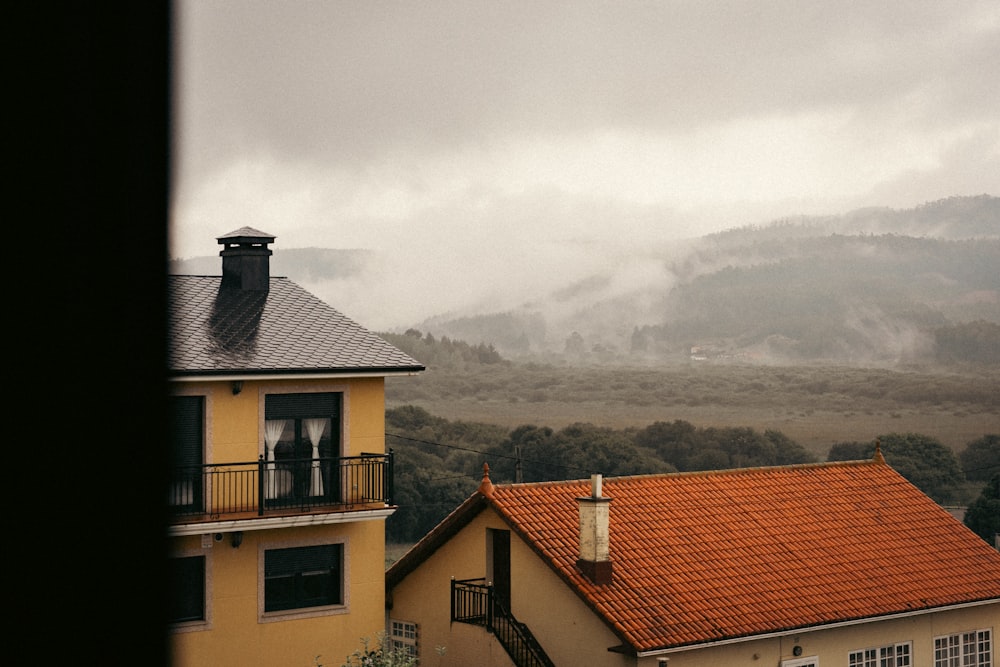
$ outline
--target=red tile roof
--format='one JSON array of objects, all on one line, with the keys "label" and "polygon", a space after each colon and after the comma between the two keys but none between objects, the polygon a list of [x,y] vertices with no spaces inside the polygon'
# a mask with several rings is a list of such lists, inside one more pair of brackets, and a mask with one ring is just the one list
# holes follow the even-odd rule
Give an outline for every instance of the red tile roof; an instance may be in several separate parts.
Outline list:
[{"label": "red tile roof", "polygon": [[[477,513],[489,502],[511,525],[635,651],[645,651],[1000,598],[1000,554],[878,458],[872,461],[834,463],[604,479],[604,496],[610,497],[610,556],[614,567],[613,583],[601,587],[590,582],[577,567],[579,518],[576,498],[590,494],[590,481],[559,482],[494,486],[488,500],[479,491],[462,507]],[[397,580],[415,565],[403,564]],[[429,554],[425,546],[414,553]]]}]

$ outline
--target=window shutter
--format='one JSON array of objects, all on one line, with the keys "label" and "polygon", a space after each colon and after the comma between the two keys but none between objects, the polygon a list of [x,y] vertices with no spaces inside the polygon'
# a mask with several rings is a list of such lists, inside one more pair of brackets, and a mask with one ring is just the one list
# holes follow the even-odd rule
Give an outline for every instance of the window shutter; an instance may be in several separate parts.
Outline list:
[{"label": "window shutter", "polygon": [[302,393],[300,394],[279,394],[267,395],[265,403],[265,419],[332,417],[336,421],[339,415],[340,393]]},{"label": "window shutter", "polygon": [[339,563],[340,545],[318,545],[320,546],[302,547],[267,551],[265,555],[265,576],[287,576],[302,572],[313,572],[329,570],[339,570]]},{"label": "window shutter", "polygon": [[175,396],[170,399],[171,416],[170,429],[172,463],[176,466],[199,466],[202,462],[204,415],[204,397],[198,396]]}]

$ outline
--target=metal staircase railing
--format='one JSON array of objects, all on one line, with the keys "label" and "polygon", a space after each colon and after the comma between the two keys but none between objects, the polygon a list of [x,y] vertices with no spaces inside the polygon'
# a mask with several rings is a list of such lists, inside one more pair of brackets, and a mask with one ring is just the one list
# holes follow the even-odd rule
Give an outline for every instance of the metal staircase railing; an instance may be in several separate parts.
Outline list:
[{"label": "metal staircase railing", "polygon": [[493,586],[486,583],[484,579],[458,580],[451,579],[451,621],[484,626],[488,632],[493,633],[517,667],[555,667],[530,630],[524,623],[519,622],[494,593]]}]

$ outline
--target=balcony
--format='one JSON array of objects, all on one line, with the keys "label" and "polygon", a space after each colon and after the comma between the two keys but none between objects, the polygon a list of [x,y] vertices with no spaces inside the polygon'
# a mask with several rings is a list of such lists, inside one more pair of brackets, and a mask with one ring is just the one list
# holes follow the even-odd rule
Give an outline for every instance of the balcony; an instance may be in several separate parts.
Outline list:
[{"label": "balcony", "polygon": [[386,508],[393,505],[393,454],[363,454],[351,457],[329,457],[267,461],[261,456],[257,461],[211,464],[173,469],[168,490],[168,504],[172,526],[257,521],[273,519],[272,524],[279,525],[282,517],[342,514],[346,512],[377,511],[384,517]]}]

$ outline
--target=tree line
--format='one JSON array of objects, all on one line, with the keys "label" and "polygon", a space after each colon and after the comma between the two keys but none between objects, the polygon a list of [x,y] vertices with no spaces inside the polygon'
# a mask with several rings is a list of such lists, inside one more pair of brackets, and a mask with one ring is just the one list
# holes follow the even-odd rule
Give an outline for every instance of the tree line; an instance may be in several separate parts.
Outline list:
[{"label": "tree line", "polygon": [[[493,483],[530,482],[583,479],[597,472],[609,477],[644,474],[701,471],[817,462],[817,457],[776,429],[761,432],[749,427],[697,427],[683,420],[659,421],[642,428],[614,429],[581,422],[560,429],[528,424],[511,429],[489,424],[446,420],[417,406],[406,405],[386,411],[387,444],[395,453],[395,501],[399,508],[387,522],[387,541],[406,544],[420,539],[475,491],[481,477],[483,464],[488,463]],[[1000,435],[987,435],[970,443],[958,456],[934,438],[916,433],[886,433],[877,437],[884,458],[904,477],[940,504],[967,504],[992,476],[1000,473]],[[871,459],[875,454],[875,438],[870,442],[845,442],[832,445],[827,461]]]}]

